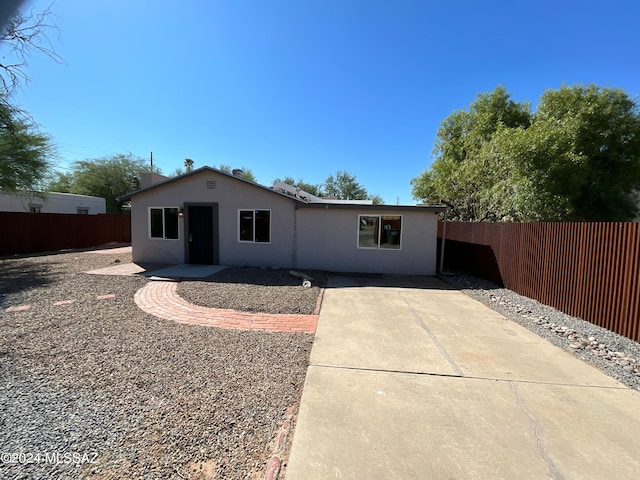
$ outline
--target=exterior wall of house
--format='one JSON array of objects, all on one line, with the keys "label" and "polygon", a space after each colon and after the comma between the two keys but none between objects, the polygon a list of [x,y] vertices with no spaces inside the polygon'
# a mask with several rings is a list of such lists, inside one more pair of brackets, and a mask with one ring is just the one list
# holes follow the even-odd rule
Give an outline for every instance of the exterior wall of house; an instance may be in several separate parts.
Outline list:
[{"label": "exterior wall of house", "polygon": [[[288,268],[293,267],[294,201],[282,196],[226,175],[210,171],[203,171],[176,181],[167,183],[150,190],[136,194],[131,199],[132,241],[134,262],[139,262],[181,264],[186,262],[185,217],[178,217],[178,240],[150,238],[149,208],[154,207],[168,207],[183,208],[186,203],[218,203],[219,263],[223,265],[243,265]],[[270,243],[247,243],[239,241],[239,209],[246,210],[271,210],[270,239]]]},{"label": "exterior wall of house", "polygon": [[50,192],[40,195],[36,193],[28,192],[21,194],[14,194],[0,193],[0,211],[17,212],[30,212],[32,208],[39,209],[39,213],[56,213],[75,214],[79,213],[96,214],[102,214],[106,213],[106,202],[104,198],[91,196],[54,192]]},{"label": "exterior wall of house", "polygon": [[154,184],[167,180],[170,178],[157,173],[148,172],[140,173],[140,179],[139,177],[140,184],[140,188],[145,188],[149,187]]},{"label": "exterior wall of house", "polygon": [[[333,208],[330,204],[327,208],[299,208],[297,212],[297,268],[320,269],[342,272],[434,275],[436,271],[437,225],[437,215],[432,212],[413,209],[407,210],[392,208],[388,210],[368,210],[364,208]],[[385,248],[358,248],[358,237],[360,226],[359,215],[402,216],[402,223],[399,249]]]}]

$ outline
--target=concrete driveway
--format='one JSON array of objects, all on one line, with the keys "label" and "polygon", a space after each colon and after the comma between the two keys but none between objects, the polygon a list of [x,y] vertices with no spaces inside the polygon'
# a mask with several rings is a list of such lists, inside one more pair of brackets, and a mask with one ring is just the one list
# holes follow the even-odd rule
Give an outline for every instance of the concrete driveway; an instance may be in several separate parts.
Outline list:
[{"label": "concrete driveway", "polygon": [[343,479],[491,479],[540,478],[563,479],[640,479],[640,395],[550,343],[434,278],[332,276],[325,294],[305,384],[286,475],[286,480]]}]

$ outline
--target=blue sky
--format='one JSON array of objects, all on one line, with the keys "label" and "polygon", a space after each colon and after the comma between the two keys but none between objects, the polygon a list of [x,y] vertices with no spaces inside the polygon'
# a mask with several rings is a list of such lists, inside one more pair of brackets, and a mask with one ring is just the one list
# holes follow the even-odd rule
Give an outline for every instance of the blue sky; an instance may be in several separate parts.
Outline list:
[{"label": "blue sky", "polygon": [[[622,88],[636,100],[640,92],[640,27],[640,4],[635,0],[530,1],[296,0],[220,0],[198,1],[132,0],[57,0],[52,7],[62,34],[52,42],[67,65],[57,64],[44,57],[32,58],[27,71],[32,80],[14,98],[57,143],[62,167],[76,160],[127,152],[146,159],[152,151],[155,165],[170,174],[189,156],[197,166],[226,164],[251,168],[260,183],[270,185],[276,177],[292,176],[310,183],[322,183],[330,173],[346,169],[371,193],[381,195],[386,203],[412,204],[409,181],[428,167],[438,126],[453,111],[467,107],[477,94],[504,85],[515,100],[535,103],[545,89],[580,83]],[[36,0],[25,3],[21,9],[43,10],[51,0]]]}]

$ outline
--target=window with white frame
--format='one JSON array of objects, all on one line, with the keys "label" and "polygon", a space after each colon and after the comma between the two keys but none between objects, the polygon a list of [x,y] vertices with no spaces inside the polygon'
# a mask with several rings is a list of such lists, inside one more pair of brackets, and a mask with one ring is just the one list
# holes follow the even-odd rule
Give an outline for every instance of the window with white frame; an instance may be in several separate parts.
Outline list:
[{"label": "window with white frame", "polygon": [[178,239],[178,207],[165,207],[161,208],[151,207],[149,210],[149,220],[150,236],[151,238],[174,239]]},{"label": "window with white frame", "polygon": [[270,243],[270,222],[271,210],[257,210],[238,210],[238,217],[239,233],[238,240],[241,242]]},{"label": "window with white frame", "polygon": [[358,248],[387,249],[401,249],[402,216],[384,215],[358,215]]}]

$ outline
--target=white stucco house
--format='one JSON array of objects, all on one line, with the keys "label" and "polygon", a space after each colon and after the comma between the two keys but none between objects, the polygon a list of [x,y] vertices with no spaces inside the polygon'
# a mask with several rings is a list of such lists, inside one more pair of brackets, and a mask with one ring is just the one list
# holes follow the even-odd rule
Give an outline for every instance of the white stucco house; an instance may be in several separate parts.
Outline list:
[{"label": "white stucco house", "polygon": [[210,167],[204,167],[171,179],[154,178],[156,182],[122,197],[131,201],[133,261],[137,263],[198,264],[213,264],[278,268],[316,269],[340,272],[383,273],[433,275],[436,271],[437,227],[438,215],[446,207],[372,205],[368,202],[327,201],[313,196],[289,194],[257,184]]},{"label": "white stucco house", "polygon": [[106,200],[101,197],[55,192],[48,192],[44,193],[36,192],[6,193],[0,192],[0,211],[7,212],[55,213],[76,214],[102,214],[106,213]]}]

